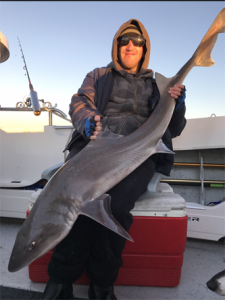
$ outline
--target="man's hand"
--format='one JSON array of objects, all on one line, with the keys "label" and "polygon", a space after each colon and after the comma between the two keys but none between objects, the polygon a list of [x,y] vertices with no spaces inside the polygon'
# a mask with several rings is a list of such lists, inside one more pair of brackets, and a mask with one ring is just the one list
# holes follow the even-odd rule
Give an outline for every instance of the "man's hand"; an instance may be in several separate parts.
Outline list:
[{"label": "man's hand", "polygon": [[177,99],[180,95],[181,97],[182,90],[185,89],[185,86],[181,84],[175,84],[174,87],[170,88],[171,89],[167,92],[175,99]]},{"label": "man's hand", "polygon": [[98,115],[97,114],[94,118],[94,120],[96,123],[95,130],[93,131],[93,135],[90,136],[91,141],[92,140],[94,140],[98,137],[97,136],[101,134],[102,129],[102,125],[100,121],[101,117]]},{"label": "man's hand", "polygon": [[186,92],[185,94],[186,89],[184,85],[180,84],[175,84],[174,87],[170,88],[170,90],[168,91],[173,98],[175,99],[176,103],[175,110],[178,110],[184,101],[186,97]]},{"label": "man's hand", "polygon": [[96,115],[95,117],[88,118],[85,124],[85,132],[86,136],[90,138],[90,140],[95,140],[100,133],[101,133],[102,129],[102,125],[100,121],[101,118],[100,115]]}]

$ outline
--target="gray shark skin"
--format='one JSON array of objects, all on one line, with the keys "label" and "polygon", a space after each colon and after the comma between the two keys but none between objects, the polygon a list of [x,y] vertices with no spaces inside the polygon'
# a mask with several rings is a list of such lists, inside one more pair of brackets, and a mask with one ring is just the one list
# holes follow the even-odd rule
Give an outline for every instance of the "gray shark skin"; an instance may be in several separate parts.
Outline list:
[{"label": "gray shark skin", "polygon": [[149,157],[156,152],[165,153],[172,153],[163,143],[161,139],[171,119],[175,106],[175,101],[167,91],[177,83],[182,83],[189,72],[194,66],[210,66],[214,64],[210,54],[216,42],[218,33],[225,31],[225,9],[222,9],[203,39],[192,57],[173,78],[168,78],[156,73],[156,80],[160,93],[160,99],[155,109],[146,122],[136,131],[125,137],[112,133],[107,126],[96,140],[92,141],[80,152],[63,165],[54,175],[42,191],[28,217],[23,224],[17,236],[11,255],[8,267],[9,272],[15,272],[26,266],[36,259],[42,256],[55,246],[68,234],[77,218],[80,214],[88,216],[127,239],[132,240],[129,235],[113,217],[110,210],[110,196],[105,193],[128,175]]}]

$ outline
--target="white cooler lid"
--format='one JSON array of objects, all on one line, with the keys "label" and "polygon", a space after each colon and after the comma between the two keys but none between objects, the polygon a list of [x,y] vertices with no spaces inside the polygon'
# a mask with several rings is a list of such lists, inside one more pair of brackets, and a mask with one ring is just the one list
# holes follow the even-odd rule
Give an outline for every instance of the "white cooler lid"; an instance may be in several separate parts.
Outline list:
[{"label": "white cooler lid", "polygon": [[130,212],[135,216],[150,216],[177,217],[181,217],[186,216],[186,205],[185,201],[180,195],[176,194],[175,194],[171,191],[159,191],[158,188],[156,193],[152,194],[145,193],[135,204],[135,205],[134,209]]},{"label": "white cooler lid", "polygon": [[[186,204],[184,199],[178,194],[174,194],[172,188],[168,184],[164,183],[159,183],[157,187],[156,193],[151,193],[147,191],[140,198],[135,204],[134,209],[130,212],[135,216],[146,216],[181,217],[186,216]],[[42,189],[39,189],[32,194],[29,202],[33,205],[42,191]]]}]

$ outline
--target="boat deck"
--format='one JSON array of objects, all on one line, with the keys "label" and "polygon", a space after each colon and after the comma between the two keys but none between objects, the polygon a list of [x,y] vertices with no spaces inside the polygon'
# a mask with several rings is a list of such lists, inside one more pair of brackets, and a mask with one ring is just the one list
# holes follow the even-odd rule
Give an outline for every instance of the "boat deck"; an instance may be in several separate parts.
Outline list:
[{"label": "boat deck", "polygon": [[[180,283],[177,287],[172,288],[158,287],[123,286],[115,286],[115,294],[119,300],[142,299],[158,299],[163,300],[167,299],[180,300],[212,300],[220,299],[222,297],[212,292],[207,288],[206,283],[209,279],[217,273],[223,270],[225,261],[224,243],[188,238],[187,241]],[[43,292],[46,285],[45,283],[35,283],[30,280],[28,274],[28,267],[14,273],[8,272],[8,263],[12,248],[17,234],[23,222],[23,219],[4,218],[3,216],[0,220],[0,238],[1,282],[1,299],[40,299],[41,294],[36,292]],[[88,299],[87,294],[88,286],[73,284],[74,296]],[[27,290],[27,294],[20,290]]]}]

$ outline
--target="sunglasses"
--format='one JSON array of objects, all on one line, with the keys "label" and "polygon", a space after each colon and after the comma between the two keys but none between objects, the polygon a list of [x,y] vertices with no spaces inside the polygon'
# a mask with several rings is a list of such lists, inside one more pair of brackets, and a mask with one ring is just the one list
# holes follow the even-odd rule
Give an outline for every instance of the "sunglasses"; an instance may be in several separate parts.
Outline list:
[{"label": "sunglasses", "polygon": [[129,41],[131,40],[134,46],[140,47],[145,45],[146,40],[142,37],[141,36],[139,37],[135,37],[123,36],[119,38],[119,47],[128,45]]}]

